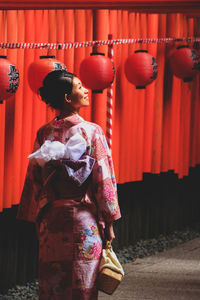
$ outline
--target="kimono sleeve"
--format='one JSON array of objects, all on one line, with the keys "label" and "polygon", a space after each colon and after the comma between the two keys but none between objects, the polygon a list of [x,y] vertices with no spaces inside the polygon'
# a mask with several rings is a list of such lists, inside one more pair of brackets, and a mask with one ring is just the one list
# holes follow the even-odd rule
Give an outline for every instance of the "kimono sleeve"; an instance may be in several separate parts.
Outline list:
[{"label": "kimono sleeve", "polygon": [[[42,188],[42,182],[41,167],[37,164],[35,160],[34,160],[29,161],[29,162],[26,175],[24,185],[16,218],[31,222],[36,222],[36,216],[37,204]],[[34,144],[33,151],[34,153],[38,148],[39,150],[40,146],[37,139],[36,139]]]},{"label": "kimono sleeve", "polygon": [[107,223],[113,222],[121,217],[120,210],[118,203],[117,188],[112,159],[110,151],[108,147],[106,139],[102,129],[98,126],[95,131],[93,140],[94,150],[94,157],[96,160],[93,170],[93,176],[92,180],[93,188],[93,192],[97,204],[98,214],[99,221],[103,221]]}]

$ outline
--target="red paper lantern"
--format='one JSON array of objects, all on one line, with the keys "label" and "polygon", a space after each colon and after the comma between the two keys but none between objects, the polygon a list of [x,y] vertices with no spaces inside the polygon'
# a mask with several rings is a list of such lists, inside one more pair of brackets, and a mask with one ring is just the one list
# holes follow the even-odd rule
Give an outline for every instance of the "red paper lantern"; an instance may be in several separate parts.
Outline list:
[{"label": "red paper lantern", "polygon": [[15,65],[13,65],[9,60],[8,61],[6,56],[0,56],[0,103],[11,96],[16,92],[19,85],[19,73]]},{"label": "red paper lantern", "polygon": [[114,79],[115,71],[114,65],[111,60],[110,58],[105,57],[105,53],[91,53],[89,57],[83,60],[80,66],[80,78],[84,86],[92,90],[93,93],[102,93],[103,89],[108,88],[112,83]]},{"label": "red paper lantern", "polygon": [[195,75],[196,77],[196,75],[200,69],[200,58],[198,54],[194,49],[190,49],[187,45],[181,45],[183,46],[178,46],[170,57],[169,59],[170,61],[170,66],[172,71],[175,76],[184,80],[184,82],[188,82],[192,80]]},{"label": "red paper lantern", "polygon": [[146,85],[150,84],[152,81],[156,79],[157,75],[157,65],[156,60],[153,56],[149,54],[147,50],[136,50],[133,54],[128,57],[125,63],[125,74],[129,82],[133,83],[136,87],[136,89],[144,89]]},{"label": "red paper lantern", "polygon": [[28,69],[28,81],[31,88],[33,92],[38,93],[39,93],[39,88],[43,86],[43,81],[47,74],[55,70],[59,70],[64,69],[66,70],[66,66],[62,63],[55,59],[55,56],[40,56],[40,59],[37,60],[30,64],[29,68]]}]

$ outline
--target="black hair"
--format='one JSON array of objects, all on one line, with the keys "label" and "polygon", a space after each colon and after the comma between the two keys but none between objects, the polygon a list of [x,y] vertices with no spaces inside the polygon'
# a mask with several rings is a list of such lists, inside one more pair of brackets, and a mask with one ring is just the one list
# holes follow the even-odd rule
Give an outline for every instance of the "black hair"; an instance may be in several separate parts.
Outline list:
[{"label": "black hair", "polygon": [[39,88],[40,95],[43,101],[51,107],[55,109],[63,110],[61,109],[63,108],[65,101],[65,94],[69,95],[72,93],[73,83],[73,78],[77,76],[76,75],[72,73],[70,73],[65,70],[56,70],[51,72],[44,78],[43,82],[43,86]]}]

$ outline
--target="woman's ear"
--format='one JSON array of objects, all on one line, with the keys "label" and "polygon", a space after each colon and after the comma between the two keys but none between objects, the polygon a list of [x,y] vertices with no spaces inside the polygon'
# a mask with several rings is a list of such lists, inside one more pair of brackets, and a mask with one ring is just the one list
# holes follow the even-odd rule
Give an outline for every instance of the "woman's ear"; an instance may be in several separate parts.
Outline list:
[{"label": "woman's ear", "polygon": [[67,103],[71,103],[71,100],[67,94],[65,94],[65,100]]}]

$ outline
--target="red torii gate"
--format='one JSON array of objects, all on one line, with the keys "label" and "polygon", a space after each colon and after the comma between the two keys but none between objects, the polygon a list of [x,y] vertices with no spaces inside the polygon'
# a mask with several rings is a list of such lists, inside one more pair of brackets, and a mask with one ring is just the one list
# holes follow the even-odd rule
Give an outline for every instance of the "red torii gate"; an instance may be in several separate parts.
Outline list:
[{"label": "red torii gate", "polygon": [[186,12],[184,13],[191,12],[196,13],[199,8],[200,10],[200,0],[194,0],[193,1],[187,0],[149,0],[108,0],[75,0],[71,1],[61,0],[56,1],[54,0],[34,0],[36,1],[28,0],[5,0],[0,2],[0,9],[48,9],[73,9],[77,8],[82,9],[126,9],[133,9],[139,11],[152,12],[156,13],[157,12]]}]

